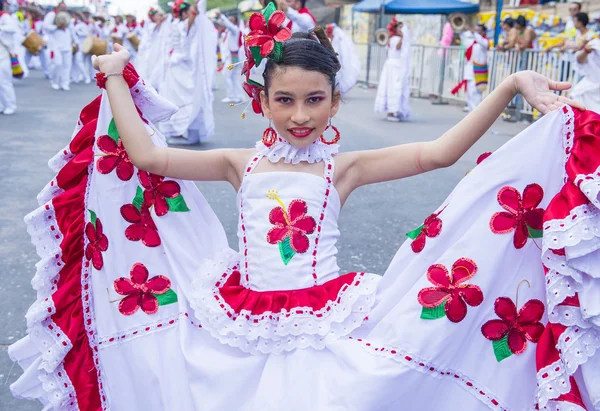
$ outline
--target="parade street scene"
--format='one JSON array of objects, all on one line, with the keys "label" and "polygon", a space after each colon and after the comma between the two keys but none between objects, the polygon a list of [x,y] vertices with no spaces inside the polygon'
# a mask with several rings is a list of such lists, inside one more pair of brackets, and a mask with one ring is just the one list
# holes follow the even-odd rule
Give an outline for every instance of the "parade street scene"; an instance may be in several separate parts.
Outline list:
[{"label": "parade street scene", "polygon": [[0,335],[0,410],[362,411],[547,410],[600,411],[600,2],[525,0],[70,0],[0,0]]}]

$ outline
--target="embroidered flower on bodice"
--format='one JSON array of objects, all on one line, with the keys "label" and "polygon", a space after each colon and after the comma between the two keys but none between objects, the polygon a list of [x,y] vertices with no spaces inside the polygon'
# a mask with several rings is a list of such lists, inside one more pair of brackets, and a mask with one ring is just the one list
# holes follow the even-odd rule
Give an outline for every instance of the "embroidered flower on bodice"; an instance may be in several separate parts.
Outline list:
[{"label": "embroidered flower on bodice", "polygon": [[310,241],[307,235],[312,234],[315,230],[316,226],[316,222],[313,217],[306,215],[307,211],[307,203],[303,200],[292,200],[287,208],[279,197],[277,192],[270,189],[266,197],[275,201],[280,205],[271,210],[269,214],[269,222],[274,225],[267,234],[267,242],[270,244],[279,244],[279,248],[282,260],[286,266],[296,253],[305,253],[308,249],[310,245]]}]

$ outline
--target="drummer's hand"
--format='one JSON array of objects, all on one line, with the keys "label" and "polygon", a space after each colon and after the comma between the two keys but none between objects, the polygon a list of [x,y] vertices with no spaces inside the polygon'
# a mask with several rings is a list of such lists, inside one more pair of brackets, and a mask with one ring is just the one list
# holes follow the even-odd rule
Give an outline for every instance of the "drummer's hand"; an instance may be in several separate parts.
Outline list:
[{"label": "drummer's hand", "polygon": [[120,45],[116,43],[114,45],[115,50],[109,55],[96,56],[92,56],[92,63],[95,69],[101,72],[106,73],[119,73],[123,71],[125,67],[128,63],[130,59],[130,54],[127,49]]},{"label": "drummer's hand", "polygon": [[566,104],[578,109],[585,110],[585,105],[555,93],[554,91],[563,91],[571,88],[570,82],[558,82],[550,79],[538,73],[529,70],[520,72],[513,74],[508,78],[512,80],[515,92],[521,94],[533,108],[544,114],[557,109]]}]

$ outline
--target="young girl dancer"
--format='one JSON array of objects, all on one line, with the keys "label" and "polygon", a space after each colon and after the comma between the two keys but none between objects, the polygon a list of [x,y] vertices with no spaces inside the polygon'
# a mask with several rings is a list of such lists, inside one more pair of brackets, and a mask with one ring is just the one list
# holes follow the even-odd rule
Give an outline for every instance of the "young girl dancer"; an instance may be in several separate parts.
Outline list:
[{"label": "young girl dancer", "polygon": [[[334,85],[339,64],[323,30],[290,36],[281,13],[270,6],[250,20],[246,72],[265,57],[264,88],[252,80],[246,86],[256,111],[263,112],[271,124],[254,149],[191,151],[167,148],[152,123],[172,114],[172,108],[146,88],[129,65],[126,49],[94,60],[105,93],[82,111],[72,143],[50,163],[60,173],[39,196],[41,207],[26,219],[42,260],[34,281],[39,297],[27,316],[30,335],[10,348],[10,353],[27,371],[11,388],[15,395],[38,398],[56,409],[169,410],[384,410],[567,409],[584,410],[583,395],[597,402],[598,307],[592,293],[598,290],[598,177],[594,174],[600,162],[597,115],[562,105],[572,102],[552,92],[569,88],[530,71],[510,76],[466,118],[435,141],[338,154],[339,133],[332,123],[341,101]],[[351,192],[362,185],[402,178],[453,164],[482,136],[518,91],[546,116],[478,165],[399,250],[384,276],[354,272],[341,275],[336,261],[339,211]],[[185,180],[227,180],[237,192],[239,253],[228,248],[223,228],[193,183]]]}]

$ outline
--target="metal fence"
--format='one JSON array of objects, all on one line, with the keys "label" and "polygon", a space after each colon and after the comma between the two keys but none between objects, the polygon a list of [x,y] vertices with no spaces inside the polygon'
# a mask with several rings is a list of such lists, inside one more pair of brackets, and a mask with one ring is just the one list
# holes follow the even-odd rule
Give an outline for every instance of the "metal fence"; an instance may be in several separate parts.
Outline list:
[{"label": "metal fence", "polygon": [[[443,99],[452,99],[460,101],[466,101],[464,90],[459,91],[455,96],[451,94],[452,89],[462,80],[465,62],[464,55],[464,48],[453,46],[448,47],[425,45],[413,45],[410,78],[410,83],[413,95],[421,97],[428,97],[432,96]],[[514,51],[505,51],[489,50],[488,55],[489,83],[488,92],[493,90],[507,77],[511,74],[522,70],[532,70],[558,81],[569,81],[574,85],[578,78],[571,63],[573,56],[563,54],[555,52],[547,52],[538,50]],[[364,63],[359,81],[370,86],[376,86],[386,58],[387,48],[373,42],[372,44],[357,44],[356,48]],[[516,103],[523,114],[533,114],[533,108],[522,99],[517,99]]]}]

